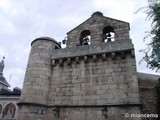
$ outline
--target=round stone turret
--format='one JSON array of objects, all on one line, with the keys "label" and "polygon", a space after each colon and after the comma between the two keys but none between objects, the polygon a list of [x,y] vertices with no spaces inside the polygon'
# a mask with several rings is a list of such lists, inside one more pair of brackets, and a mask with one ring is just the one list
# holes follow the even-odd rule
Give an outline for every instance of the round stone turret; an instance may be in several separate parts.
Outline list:
[{"label": "round stone turret", "polygon": [[51,75],[52,70],[51,61],[52,51],[53,53],[54,49],[60,49],[61,47],[55,40],[49,37],[41,37],[36,39],[31,43],[31,47],[32,46],[29,58],[25,76],[22,93],[20,101],[20,103],[35,103],[35,102],[39,104],[47,104],[47,97],[49,89],[49,83]]}]

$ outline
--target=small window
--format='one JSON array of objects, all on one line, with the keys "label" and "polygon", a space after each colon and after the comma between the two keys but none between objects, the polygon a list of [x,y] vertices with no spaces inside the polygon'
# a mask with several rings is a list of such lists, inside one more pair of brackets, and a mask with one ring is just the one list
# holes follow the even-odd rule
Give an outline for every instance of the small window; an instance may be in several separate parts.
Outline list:
[{"label": "small window", "polygon": [[80,39],[80,45],[90,45],[91,40],[90,31],[89,30],[85,30],[81,32]]},{"label": "small window", "polygon": [[114,28],[111,26],[106,26],[105,28],[104,26],[103,32],[103,36],[102,34],[103,40],[103,42],[109,42],[114,41],[115,35]]}]

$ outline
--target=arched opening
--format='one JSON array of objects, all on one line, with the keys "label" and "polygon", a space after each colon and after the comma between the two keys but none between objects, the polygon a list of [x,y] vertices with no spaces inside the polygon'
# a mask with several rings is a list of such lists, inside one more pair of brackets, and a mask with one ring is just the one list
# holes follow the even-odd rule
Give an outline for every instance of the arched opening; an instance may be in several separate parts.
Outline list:
[{"label": "arched opening", "polygon": [[106,26],[105,28],[104,26],[103,32],[103,36],[102,34],[103,40],[103,42],[109,42],[114,41],[115,35],[114,28],[111,26]]},{"label": "arched opening", "polygon": [[16,107],[13,103],[9,103],[4,109],[2,112],[3,112],[2,118],[14,118],[15,113],[16,109]]},{"label": "arched opening", "polygon": [[80,39],[80,45],[90,45],[91,40],[90,31],[89,30],[85,30],[81,32]]}]

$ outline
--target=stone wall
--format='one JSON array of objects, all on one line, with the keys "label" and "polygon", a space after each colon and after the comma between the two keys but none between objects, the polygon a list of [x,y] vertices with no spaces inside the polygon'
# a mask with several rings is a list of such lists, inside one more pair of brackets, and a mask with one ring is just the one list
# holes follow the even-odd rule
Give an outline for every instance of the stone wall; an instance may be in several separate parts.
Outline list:
[{"label": "stone wall", "polygon": [[15,120],[47,120],[46,117],[47,111],[46,113],[47,109],[47,108],[43,106],[31,104],[23,104],[23,105],[19,107],[19,111],[18,118]]},{"label": "stone wall", "polygon": [[[143,106],[142,109],[142,114],[157,114],[157,100],[159,96],[157,96],[157,94],[154,88],[156,86],[158,78],[160,77],[159,75],[147,74],[142,73],[138,73],[138,78],[140,93],[140,100]],[[157,120],[157,118],[151,118],[154,120],[154,119]],[[144,118],[143,118],[144,120],[146,119]]]},{"label": "stone wall", "polygon": [[[107,107],[108,111],[107,115],[108,119],[116,119],[122,120],[126,119],[124,113],[141,113],[140,108],[139,90],[134,52],[134,47],[129,37],[129,24],[125,22],[105,17],[100,12],[96,12],[90,18],[68,33],[67,47],[61,50],[58,43],[54,40],[50,38],[39,38],[32,42],[32,47],[26,71],[22,94],[19,105],[20,110],[18,120],[50,120],[54,119],[65,120],[105,120],[106,118],[101,110]],[[102,42],[102,32],[105,26],[111,26],[114,28],[115,36],[115,42]],[[92,41],[90,45],[80,46],[76,46],[79,42],[79,36],[82,31],[87,29],[91,31],[91,39]],[[57,118],[54,113],[54,108],[60,109],[60,113]],[[136,120],[138,118],[132,118]]]},{"label": "stone wall", "polygon": [[154,89],[152,88],[153,89],[144,88],[140,88],[140,99],[143,104],[143,106],[142,113],[147,114],[156,114],[157,112],[157,95]]},{"label": "stone wall", "polygon": [[123,115],[126,113],[140,113],[139,108],[140,107],[108,107],[108,111],[107,116],[104,116],[102,113],[102,111],[103,107],[89,107],[91,108],[87,107],[72,107],[68,108],[62,108],[60,109],[60,113],[59,118],[56,118],[52,112],[51,111],[53,110],[49,109],[47,117],[47,120],[57,120],[55,119],[60,120],[139,120],[142,118],[128,118]]},{"label": "stone wall", "polygon": [[[133,50],[133,46],[130,41],[126,42],[126,41],[115,42],[103,44],[99,44],[92,46],[83,46],[74,48],[58,49],[53,52],[52,61],[53,68],[52,69],[52,74],[51,78],[48,102],[48,106],[55,106],[60,107],[60,120],[67,119],[65,120],[82,120],[86,119],[88,120],[95,119],[95,120],[100,118],[101,120],[106,119],[102,114],[102,109],[106,106],[108,106],[108,114],[111,113],[115,116],[110,116],[111,119],[119,118],[119,120],[124,119],[124,112],[133,113],[140,113],[140,107],[136,106],[136,105],[140,104],[139,95],[139,91],[135,60],[132,50]],[[52,109],[50,109],[47,115],[50,119],[54,117]],[[90,113],[87,117],[86,112]],[[118,48],[114,46],[119,45]],[[128,46],[126,50],[125,45]],[[90,115],[90,114],[94,114],[94,116]],[[81,117],[78,118],[78,116],[83,116]],[[114,50],[111,48],[115,48]]]},{"label": "stone wall", "polygon": [[117,55],[115,60],[114,60],[110,57],[107,58],[104,62],[101,56],[97,56],[97,60],[95,61],[91,58],[93,57],[88,57],[88,62],[87,60],[86,64],[82,57],[77,65],[76,61],[72,61],[71,65],[67,65],[67,63],[63,61],[63,65],[58,65],[54,67],[53,68],[52,76],[50,85],[49,102],[50,105],[96,105],[107,104],[128,103],[132,103],[139,102],[139,96],[138,83],[136,75],[136,70],[135,61],[130,55],[126,56],[126,59],[122,59],[121,56]]},{"label": "stone wall", "polygon": [[[19,105],[20,111],[18,116],[18,120],[36,120],[50,120],[55,117],[52,111],[54,107],[59,107],[61,112],[60,117],[61,120],[65,118],[69,120],[76,120],[78,116],[84,116],[79,119],[98,119],[98,115],[102,119],[100,120],[107,119],[102,116],[102,109],[107,106],[108,110],[108,113],[111,113],[115,116],[108,116],[114,119],[114,118],[119,117],[119,119],[124,119],[124,112],[135,113],[140,113],[139,104],[139,96],[138,81],[136,71],[136,67],[134,55],[134,51],[132,43],[128,40],[111,42],[109,43],[78,47],[74,49],[80,50],[83,49],[84,52],[77,53],[73,48],[55,49],[55,45],[59,45],[53,42],[55,41],[45,40],[41,38],[33,42],[26,73],[22,94]],[[88,117],[86,113],[91,113]]]}]

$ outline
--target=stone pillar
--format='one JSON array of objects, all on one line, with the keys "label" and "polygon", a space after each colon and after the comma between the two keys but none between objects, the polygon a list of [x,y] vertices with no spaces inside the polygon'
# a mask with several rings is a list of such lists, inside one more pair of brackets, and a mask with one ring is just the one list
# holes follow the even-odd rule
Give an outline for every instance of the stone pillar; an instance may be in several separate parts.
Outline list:
[{"label": "stone pillar", "polygon": [[[46,37],[42,37],[34,40],[31,44],[32,47],[31,50],[29,58],[24,80],[22,92],[19,104],[20,111],[17,120],[36,120],[37,118],[42,119],[44,119],[46,115],[46,108],[48,96],[49,86],[52,69],[51,62],[51,58],[53,50],[56,49],[61,48],[60,46],[54,39]],[[38,104],[38,108],[37,106]]]}]

